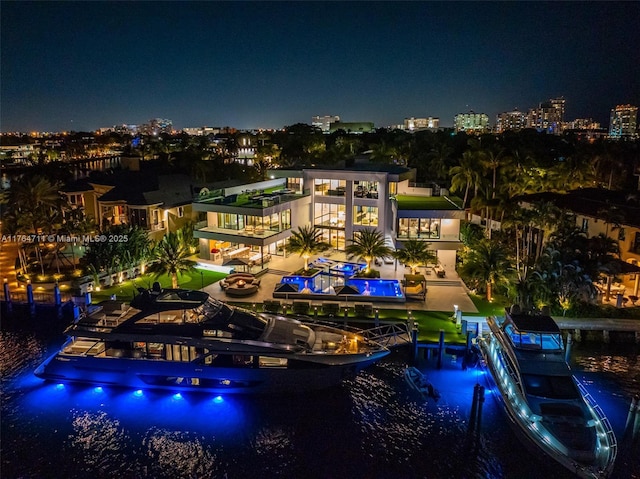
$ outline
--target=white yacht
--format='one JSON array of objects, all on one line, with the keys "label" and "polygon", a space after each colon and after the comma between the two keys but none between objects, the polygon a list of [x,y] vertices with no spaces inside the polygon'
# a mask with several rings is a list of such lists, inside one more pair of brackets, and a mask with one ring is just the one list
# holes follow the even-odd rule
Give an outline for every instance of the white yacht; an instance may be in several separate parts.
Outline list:
[{"label": "white yacht", "polygon": [[65,332],[70,337],[60,350],[35,370],[36,376],[49,380],[123,386],[135,388],[161,388],[173,390],[199,390],[220,393],[288,393],[329,387],[352,375],[388,354],[387,348],[364,337],[359,330],[313,321],[309,318],[260,313],[229,306],[211,298],[205,292],[159,288],[154,291],[141,291],[128,306],[115,302],[107,302],[102,307],[72,324]]},{"label": "white yacht", "polygon": [[511,425],[523,442],[532,449],[540,450],[580,477],[587,478],[607,478],[612,471],[617,451],[616,439],[610,424],[601,409],[583,387],[573,376],[569,366],[565,360],[561,331],[550,316],[521,314],[516,307],[504,317],[487,317],[490,333],[479,340],[480,349],[500,394]]}]

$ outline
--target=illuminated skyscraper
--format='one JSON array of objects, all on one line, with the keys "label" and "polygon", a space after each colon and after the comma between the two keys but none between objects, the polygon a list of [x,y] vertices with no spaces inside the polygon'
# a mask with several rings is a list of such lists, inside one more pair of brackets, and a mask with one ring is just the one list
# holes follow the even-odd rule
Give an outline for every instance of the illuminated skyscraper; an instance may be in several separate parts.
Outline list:
[{"label": "illuminated skyscraper", "polygon": [[524,113],[520,111],[517,108],[512,111],[506,112],[501,113],[497,115],[495,129],[497,133],[501,133],[508,130],[513,130],[515,131],[520,130],[526,127],[526,117]]},{"label": "illuminated skyscraper", "polygon": [[635,138],[638,136],[637,129],[637,117],[638,107],[627,104],[628,105],[619,105],[611,110],[609,133],[609,138],[626,139]]},{"label": "illuminated skyscraper", "polygon": [[316,116],[312,117],[312,125],[321,129],[323,133],[329,133],[331,123],[338,122],[340,121],[340,116],[334,115],[326,115],[324,116]]},{"label": "illuminated skyscraper", "polygon": [[539,104],[538,108],[530,109],[527,118],[527,127],[554,134],[559,134],[563,128],[564,117],[565,113],[565,99],[561,97],[555,99],[551,99],[545,102]]},{"label": "illuminated skyscraper", "polygon": [[483,113],[476,113],[472,111],[468,113],[463,113],[459,114],[454,117],[454,127],[456,132],[464,131],[473,134],[480,134],[489,131],[489,120],[487,115]]},{"label": "illuminated skyscraper", "polygon": [[404,129],[409,131],[413,131],[423,129],[430,129],[434,130],[438,129],[439,125],[439,118],[427,117],[429,118],[416,118],[413,117],[409,118],[404,118]]}]

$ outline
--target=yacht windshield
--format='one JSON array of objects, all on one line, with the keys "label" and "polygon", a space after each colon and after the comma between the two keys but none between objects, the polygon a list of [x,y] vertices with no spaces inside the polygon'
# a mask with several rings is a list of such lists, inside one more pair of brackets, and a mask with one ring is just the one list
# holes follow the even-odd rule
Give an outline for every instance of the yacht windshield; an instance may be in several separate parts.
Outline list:
[{"label": "yacht windshield", "polygon": [[520,331],[516,329],[511,325],[505,326],[505,331],[515,348],[531,349],[554,350],[563,350],[563,342],[560,334],[531,331]]},{"label": "yacht windshield", "polygon": [[523,380],[527,393],[536,396],[557,399],[576,399],[581,396],[575,384],[570,376],[551,376],[528,374],[523,374]]},{"label": "yacht windshield", "polygon": [[258,315],[246,310],[239,308],[231,308],[225,304],[215,300],[209,299],[206,303],[196,310],[203,319],[206,331],[223,331],[231,334],[234,339],[247,340],[257,340],[263,333],[267,325],[267,321]]}]

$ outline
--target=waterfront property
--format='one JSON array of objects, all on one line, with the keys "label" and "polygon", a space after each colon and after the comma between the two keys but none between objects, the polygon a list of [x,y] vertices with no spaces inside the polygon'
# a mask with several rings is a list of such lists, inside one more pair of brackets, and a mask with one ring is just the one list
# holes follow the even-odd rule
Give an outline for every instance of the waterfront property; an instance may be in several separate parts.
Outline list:
[{"label": "waterfront property", "polygon": [[234,257],[244,258],[253,266],[264,268],[273,255],[287,256],[287,240],[298,227],[311,225],[319,229],[322,241],[330,245],[334,251],[343,251],[355,232],[365,229],[373,229],[383,234],[389,246],[399,248],[404,240],[413,239],[427,241],[436,253],[439,264],[446,268],[455,267],[456,252],[461,246],[459,232],[464,213],[460,199],[449,196],[447,190],[434,187],[419,187],[410,183],[415,177],[415,170],[397,165],[374,165],[367,163],[341,169],[309,168],[298,170],[269,170],[270,180],[256,183],[211,190],[203,190],[193,204],[193,210],[207,215],[197,225],[194,234],[200,241],[200,258],[222,263]]}]

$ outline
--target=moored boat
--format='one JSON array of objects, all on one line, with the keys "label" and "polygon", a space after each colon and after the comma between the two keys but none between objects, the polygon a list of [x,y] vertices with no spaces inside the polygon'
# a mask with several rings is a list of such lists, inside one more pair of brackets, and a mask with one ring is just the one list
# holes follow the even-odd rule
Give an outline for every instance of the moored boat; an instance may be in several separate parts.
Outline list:
[{"label": "moored boat", "polygon": [[488,317],[489,334],[479,339],[479,343],[483,358],[499,391],[506,412],[514,430],[525,444],[544,453],[581,478],[607,478],[613,469],[617,450],[615,435],[605,415],[586,390],[574,377],[565,359],[562,335],[557,325],[550,316],[522,314],[515,307],[503,317]]},{"label": "moored boat", "polygon": [[430,397],[437,401],[441,397],[439,393],[420,371],[414,367],[407,367],[404,373],[406,382],[410,385],[412,389],[419,393],[424,400]]},{"label": "moored boat", "polygon": [[360,330],[314,321],[309,318],[260,313],[230,306],[211,298],[206,292],[174,289],[156,290],[141,291],[128,306],[118,302],[109,302],[72,324],[66,331],[69,338],[58,352],[46,360],[35,372],[36,376],[49,380],[132,387],[208,391],[218,393],[288,393],[319,389],[335,385],[388,354],[387,348],[363,336]]}]

